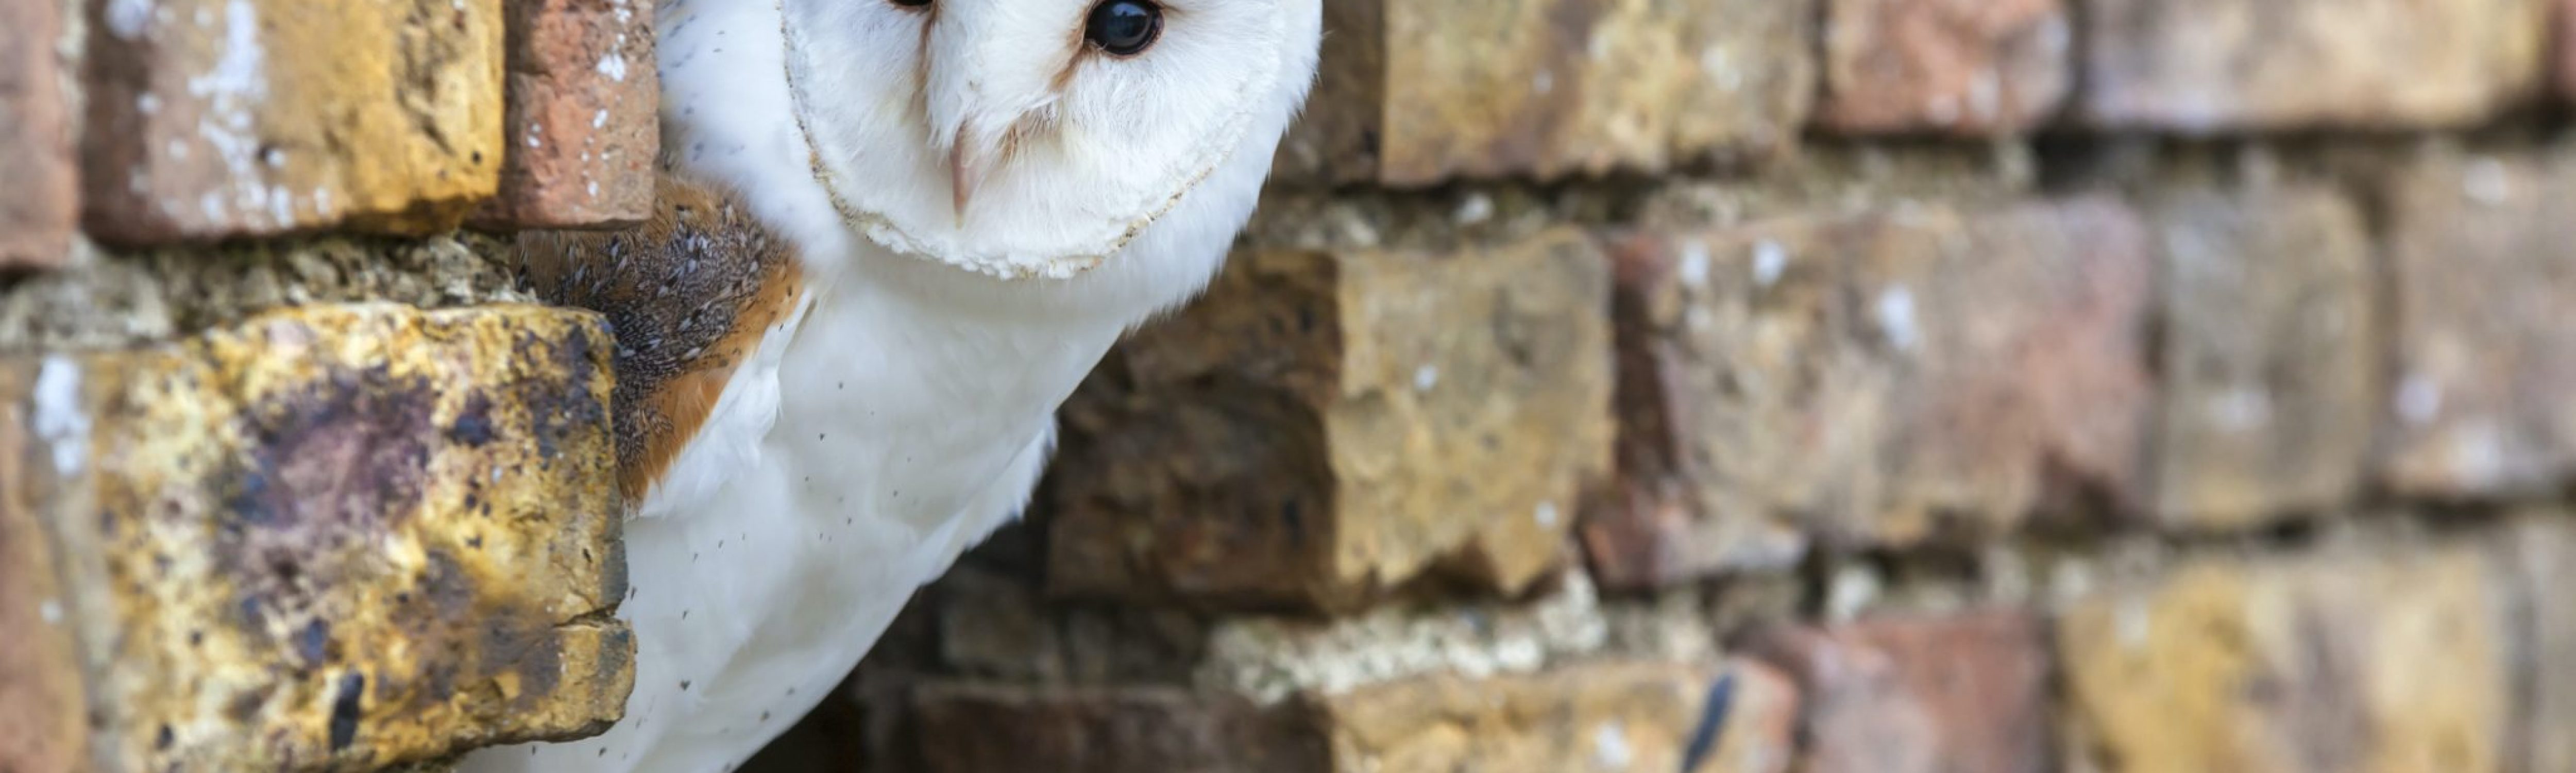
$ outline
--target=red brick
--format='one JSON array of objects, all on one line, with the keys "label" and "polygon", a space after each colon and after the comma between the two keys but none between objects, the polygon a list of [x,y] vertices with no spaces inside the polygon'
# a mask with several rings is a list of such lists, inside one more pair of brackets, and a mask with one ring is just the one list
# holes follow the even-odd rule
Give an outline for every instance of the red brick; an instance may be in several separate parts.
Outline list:
[{"label": "red brick", "polygon": [[1830,0],[1824,17],[1824,97],[1818,109],[1817,122],[1833,130],[1850,133],[1929,132],[1968,135],[2007,133],[2032,128],[2057,111],[2071,87],[2073,23],[2063,0]]},{"label": "red brick", "polygon": [[317,4],[287,0],[161,0],[94,3],[82,155],[83,227],[100,242],[130,246],[274,235],[329,228],[418,235],[450,228],[494,191],[502,155],[501,0],[409,0]]},{"label": "red brick", "polygon": [[2576,153],[2561,151],[2542,155],[2473,158],[2436,154],[2389,181],[2388,254],[2394,300],[2394,375],[2388,409],[2391,414],[2380,470],[2390,487],[2407,494],[2476,499],[2554,496],[2576,471],[2576,389],[2576,325],[2568,325],[2568,309],[2576,307],[2576,249],[2566,237],[2567,212],[2576,211]]},{"label": "red brick", "polygon": [[77,221],[76,197],[77,179],[70,112],[60,82],[64,71],[54,45],[62,32],[61,3],[51,0],[0,0],[0,47],[0,179],[8,182],[0,192],[0,266],[58,266],[68,252]]},{"label": "red brick", "polygon": [[498,196],[473,215],[474,225],[491,229],[542,228],[612,228],[642,222],[652,207],[654,163],[659,144],[658,87],[651,0],[518,0],[505,8],[508,40],[505,133],[506,153]]},{"label": "red brick", "polygon": [[1926,209],[1819,220],[1778,220],[1698,235],[1646,234],[1620,240],[1616,307],[1621,365],[1619,487],[1583,528],[1597,575],[1608,587],[1651,585],[1733,568],[1772,566],[1796,559],[1801,532],[1843,544],[1907,545],[1937,537],[2008,531],[2037,511],[2084,500],[2129,500],[2149,395],[2142,338],[2149,293],[2146,235],[2134,213],[2106,200],[2010,205],[1981,215]]},{"label": "red brick", "polygon": [[2097,124],[2196,132],[2346,127],[2373,128],[2455,126],[2474,123],[2534,94],[2542,84],[2549,0],[2087,0],[2084,110]]},{"label": "red brick", "polygon": [[2050,656],[2042,626],[2026,611],[1994,610],[1954,615],[1869,619],[1828,630],[1790,629],[1764,636],[1756,648],[1795,677],[1804,697],[1806,746],[1800,768],[1805,773],[2035,773],[2050,770],[2048,685]]},{"label": "red brick", "polygon": [[2153,213],[2163,285],[2161,399],[2149,508],[2164,524],[2177,527],[2223,529],[2261,525],[2285,516],[2335,511],[2358,495],[2378,414],[2378,366],[2372,248],[2358,207],[2330,189],[2296,186],[2248,190],[2178,189],[2159,194]]}]

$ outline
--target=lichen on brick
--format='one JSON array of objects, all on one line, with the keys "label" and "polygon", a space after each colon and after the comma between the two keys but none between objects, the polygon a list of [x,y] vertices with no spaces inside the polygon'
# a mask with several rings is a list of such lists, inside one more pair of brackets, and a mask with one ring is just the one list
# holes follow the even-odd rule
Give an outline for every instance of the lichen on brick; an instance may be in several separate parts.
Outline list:
[{"label": "lichen on brick", "polygon": [[607,412],[609,337],[594,316],[520,305],[436,312],[378,303],[279,310],[170,343],[125,351],[16,361],[0,369],[0,388],[28,417],[31,457],[46,460],[29,482],[31,506],[56,538],[63,614],[78,644],[73,661],[37,665],[82,673],[91,708],[88,747],[104,769],[161,769],[178,762],[234,769],[353,770],[436,757],[477,745],[594,733],[619,717],[631,677],[632,636],[611,615],[625,590]]}]

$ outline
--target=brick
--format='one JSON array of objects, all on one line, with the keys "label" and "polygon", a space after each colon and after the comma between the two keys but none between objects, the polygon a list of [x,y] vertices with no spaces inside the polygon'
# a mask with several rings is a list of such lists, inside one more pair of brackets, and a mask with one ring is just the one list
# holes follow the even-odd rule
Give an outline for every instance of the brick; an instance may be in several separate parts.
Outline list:
[{"label": "brick", "polygon": [[54,47],[63,32],[62,4],[53,0],[0,0],[0,28],[11,32],[0,41],[0,179],[10,183],[0,194],[0,266],[57,267],[67,256],[77,221],[76,190],[72,117],[63,87],[64,66]]},{"label": "brick", "polygon": [[1652,586],[1725,570],[1774,567],[1796,560],[1802,534],[1841,544],[1895,545],[2010,530],[2038,511],[2130,498],[2150,389],[2143,366],[2149,271],[2145,229],[2132,212],[2105,199],[2020,203],[1974,215],[1927,207],[1832,218],[1784,218],[1706,233],[1632,233],[1614,247],[1618,269],[1617,318],[1621,366],[1619,484],[1588,517],[1583,536],[1601,582],[1610,587]]},{"label": "brick", "polygon": [[[1720,667],[1660,661],[1615,661],[1565,665],[1543,673],[1478,678],[1444,675],[1382,683],[1330,695],[1306,694],[1265,706],[1223,691],[1165,687],[1057,688],[939,683],[918,687],[907,700],[914,731],[903,736],[918,755],[917,768],[932,773],[1001,773],[1005,771],[1172,771],[1176,773],[1346,773],[1471,770],[1486,773],[1676,771],[1697,743],[1704,744],[1702,763],[1685,773],[1785,773],[1793,757],[1798,701],[1796,688],[1775,671],[1754,662],[1733,662]],[[1722,714],[1707,711],[1723,675],[1727,702]]]},{"label": "brick", "polygon": [[[75,662],[77,650],[53,555],[53,541],[28,504],[26,486],[0,486],[0,630],[9,632],[0,638],[0,769],[17,773],[67,773],[88,768],[83,762],[88,705],[78,669],[62,667]],[[13,404],[0,410],[0,447],[27,448],[24,406]],[[0,482],[15,483],[26,480],[26,453],[0,454]]]},{"label": "brick", "polygon": [[[611,614],[625,590],[608,413],[611,338],[595,316],[528,307],[426,312],[390,305],[304,306],[175,343],[126,352],[14,362],[0,368],[0,399],[24,443],[0,467],[12,512],[0,519],[13,534],[31,520],[51,536],[54,590],[39,609],[57,611],[70,648],[39,661],[0,656],[0,686],[55,672],[78,675],[89,705],[79,744],[96,770],[236,769],[341,771],[423,760],[487,743],[590,735],[620,717],[631,680],[632,636]],[[43,562],[0,565],[0,588],[44,587]],[[26,749],[0,747],[0,762],[14,762]]]},{"label": "brick", "polygon": [[1479,0],[1337,0],[1325,4],[1327,34],[1316,93],[1279,152],[1278,178],[1293,181],[1421,186],[1454,177],[1559,176],[1615,170],[1653,171],[1709,156],[1766,158],[1789,150],[1811,102],[1815,79],[1809,50],[1814,14],[1805,4],[1770,0],[1696,0],[1680,3],[1610,0],[1496,4]]},{"label": "brick", "polygon": [[408,0],[316,6],[288,0],[173,0],[94,3],[83,164],[84,225],[95,239],[125,246],[263,236],[334,226],[407,235],[453,228],[471,207],[494,192],[502,155],[500,0]]},{"label": "brick", "polygon": [[2387,485],[2400,493],[2461,499],[2554,496],[2576,470],[2576,405],[2563,398],[2576,389],[2576,328],[2566,324],[2564,310],[2576,305],[2576,253],[2564,237],[2565,212],[2576,205],[2576,153],[2512,158],[2430,156],[2390,180],[2383,193],[2389,201],[2388,250],[2394,304],[2394,357],[2387,436],[2379,467]]},{"label": "brick", "polygon": [[2182,189],[2162,195],[2153,215],[2164,293],[2161,327],[2161,397],[2149,507],[2163,524],[2223,530],[2259,525],[2287,515],[2332,511],[2357,497],[2379,405],[2373,254],[2362,217],[2353,204],[2330,190],[2307,186],[2250,190]]},{"label": "brick", "polygon": [[2006,134],[2032,129],[2058,111],[2072,87],[2074,25],[2064,0],[1828,0],[1825,13],[1822,77],[1824,92],[1815,117],[1822,126],[1843,133],[1935,133],[1972,136]]},{"label": "brick", "polygon": [[2576,0],[2557,0],[2553,10],[2553,78],[2556,94],[2561,101],[2576,100]]},{"label": "brick", "polygon": [[2413,0],[2087,0],[2083,111],[2098,125],[2198,133],[2333,128],[2393,128],[2458,126],[2480,121],[2534,94],[2541,84],[2547,37],[2547,0],[2470,0],[2430,3]]},{"label": "brick", "polygon": [[1041,498],[1050,517],[1046,563],[1050,591],[1083,598],[1176,599],[1207,604],[1347,609],[1382,591],[1432,572],[1501,594],[1522,590],[1557,563],[1583,487],[1605,474],[1609,460],[1611,375],[1606,268],[1596,247],[1580,233],[1561,228],[1502,246],[1435,253],[1393,250],[1257,251],[1238,256],[1207,297],[1176,318],[1141,331],[1112,355],[1062,412],[1066,437]]},{"label": "brick", "polygon": [[911,737],[926,773],[1010,773],[1037,769],[1070,773],[1118,773],[1147,770],[1180,773],[1322,773],[1327,770],[1325,742],[1308,715],[1294,706],[1263,708],[1237,696],[1167,688],[1058,689],[937,685],[921,688],[910,704],[919,729]]},{"label": "brick", "polygon": [[2353,552],[2259,565],[2213,560],[2181,567],[2161,581],[2106,591],[2067,609],[2056,636],[2065,675],[2070,751],[2082,751],[2092,769],[2144,773],[2198,771],[2434,770],[2479,773],[2501,770],[2509,692],[2505,634],[2497,628],[2498,594],[2491,573],[2475,550],[2434,548],[2412,553]]},{"label": "brick", "polygon": [[[1365,688],[1320,701],[1331,738],[1333,772],[1478,770],[1484,773],[1555,773],[1559,771],[1680,771],[1696,736],[1702,734],[1710,698],[1723,671],[1702,666],[1656,662],[1605,662],[1560,667],[1541,674],[1473,679],[1444,675]],[[1786,681],[1758,666],[1734,665],[1727,710],[1715,729],[1720,743],[1694,773],[1786,771],[1798,698]]]},{"label": "brick", "polygon": [[653,3],[636,0],[526,0],[506,4],[507,58],[504,158],[497,195],[471,218],[477,227],[498,230],[532,228],[589,229],[624,227],[644,221],[654,204],[654,161],[659,147],[658,74],[654,59]]},{"label": "brick", "polygon": [[1757,648],[1795,678],[1803,700],[1806,743],[1799,769],[1808,773],[2030,773],[2051,770],[2048,702],[2050,654],[2041,625],[2029,613],[2015,610],[1988,610],[1953,615],[1868,619],[1828,630],[1790,629],[1763,635]]},{"label": "brick", "polygon": [[2512,593],[2504,620],[2518,639],[2512,672],[2525,691],[2515,707],[2517,769],[2534,773],[2568,773],[2576,770],[2576,608],[2564,602],[2564,589],[2576,584],[2576,519],[2563,509],[2529,513],[2497,532],[2490,550]]}]

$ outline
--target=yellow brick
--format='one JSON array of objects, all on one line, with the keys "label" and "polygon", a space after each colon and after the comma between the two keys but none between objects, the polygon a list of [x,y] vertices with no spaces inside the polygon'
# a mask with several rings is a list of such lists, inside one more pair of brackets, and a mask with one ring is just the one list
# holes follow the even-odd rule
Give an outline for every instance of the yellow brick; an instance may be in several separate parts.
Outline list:
[{"label": "yellow brick", "polygon": [[502,155],[502,66],[500,0],[405,0],[319,4],[279,0],[169,0],[102,4],[101,33],[89,53],[96,71],[84,157],[87,225],[96,239],[128,245],[280,233],[346,224],[368,230],[413,234],[453,227],[469,207],[495,192]]},{"label": "yellow brick", "polygon": [[2058,636],[2068,685],[2070,749],[2088,750],[2097,770],[2133,773],[2368,771],[2375,773],[2481,773],[2500,770],[2508,691],[2503,638],[2495,619],[2496,593],[2479,553],[2449,549],[2412,555],[2344,555],[2280,565],[2198,564],[2155,586],[2107,593],[2077,606],[2063,618]]},{"label": "yellow brick", "polygon": [[631,680],[631,635],[610,615],[624,591],[608,423],[610,338],[594,316],[528,307],[428,312],[387,304],[281,311],[183,342],[135,352],[17,363],[0,371],[5,403],[23,412],[25,468],[8,484],[50,534],[60,593],[45,600],[71,632],[75,662],[0,662],[0,668],[77,672],[88,687],[95,770],[364,770],[492,742],[586,734],[618,718]]}]

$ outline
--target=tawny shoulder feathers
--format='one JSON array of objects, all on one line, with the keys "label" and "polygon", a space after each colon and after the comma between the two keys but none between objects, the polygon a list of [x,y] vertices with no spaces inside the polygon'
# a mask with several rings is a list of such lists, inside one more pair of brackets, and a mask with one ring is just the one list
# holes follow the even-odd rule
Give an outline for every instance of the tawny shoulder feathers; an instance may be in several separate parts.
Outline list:
[{"label": "tawny shoulder feathers", "polygon": [[787,321],[802,293],[802,279],[787,241],[770,235],[726,192],[665,174],[657,182],[657,213],[640,227],[612,232],[534,232],[518,239],[519,273],[528,290],[549,303],[598,311],[606,317],[618,342],[615,406],[621,489],[629,501],[638,501],[664,473],[705,421],[737,368],[758,348],[764,336]]}]

